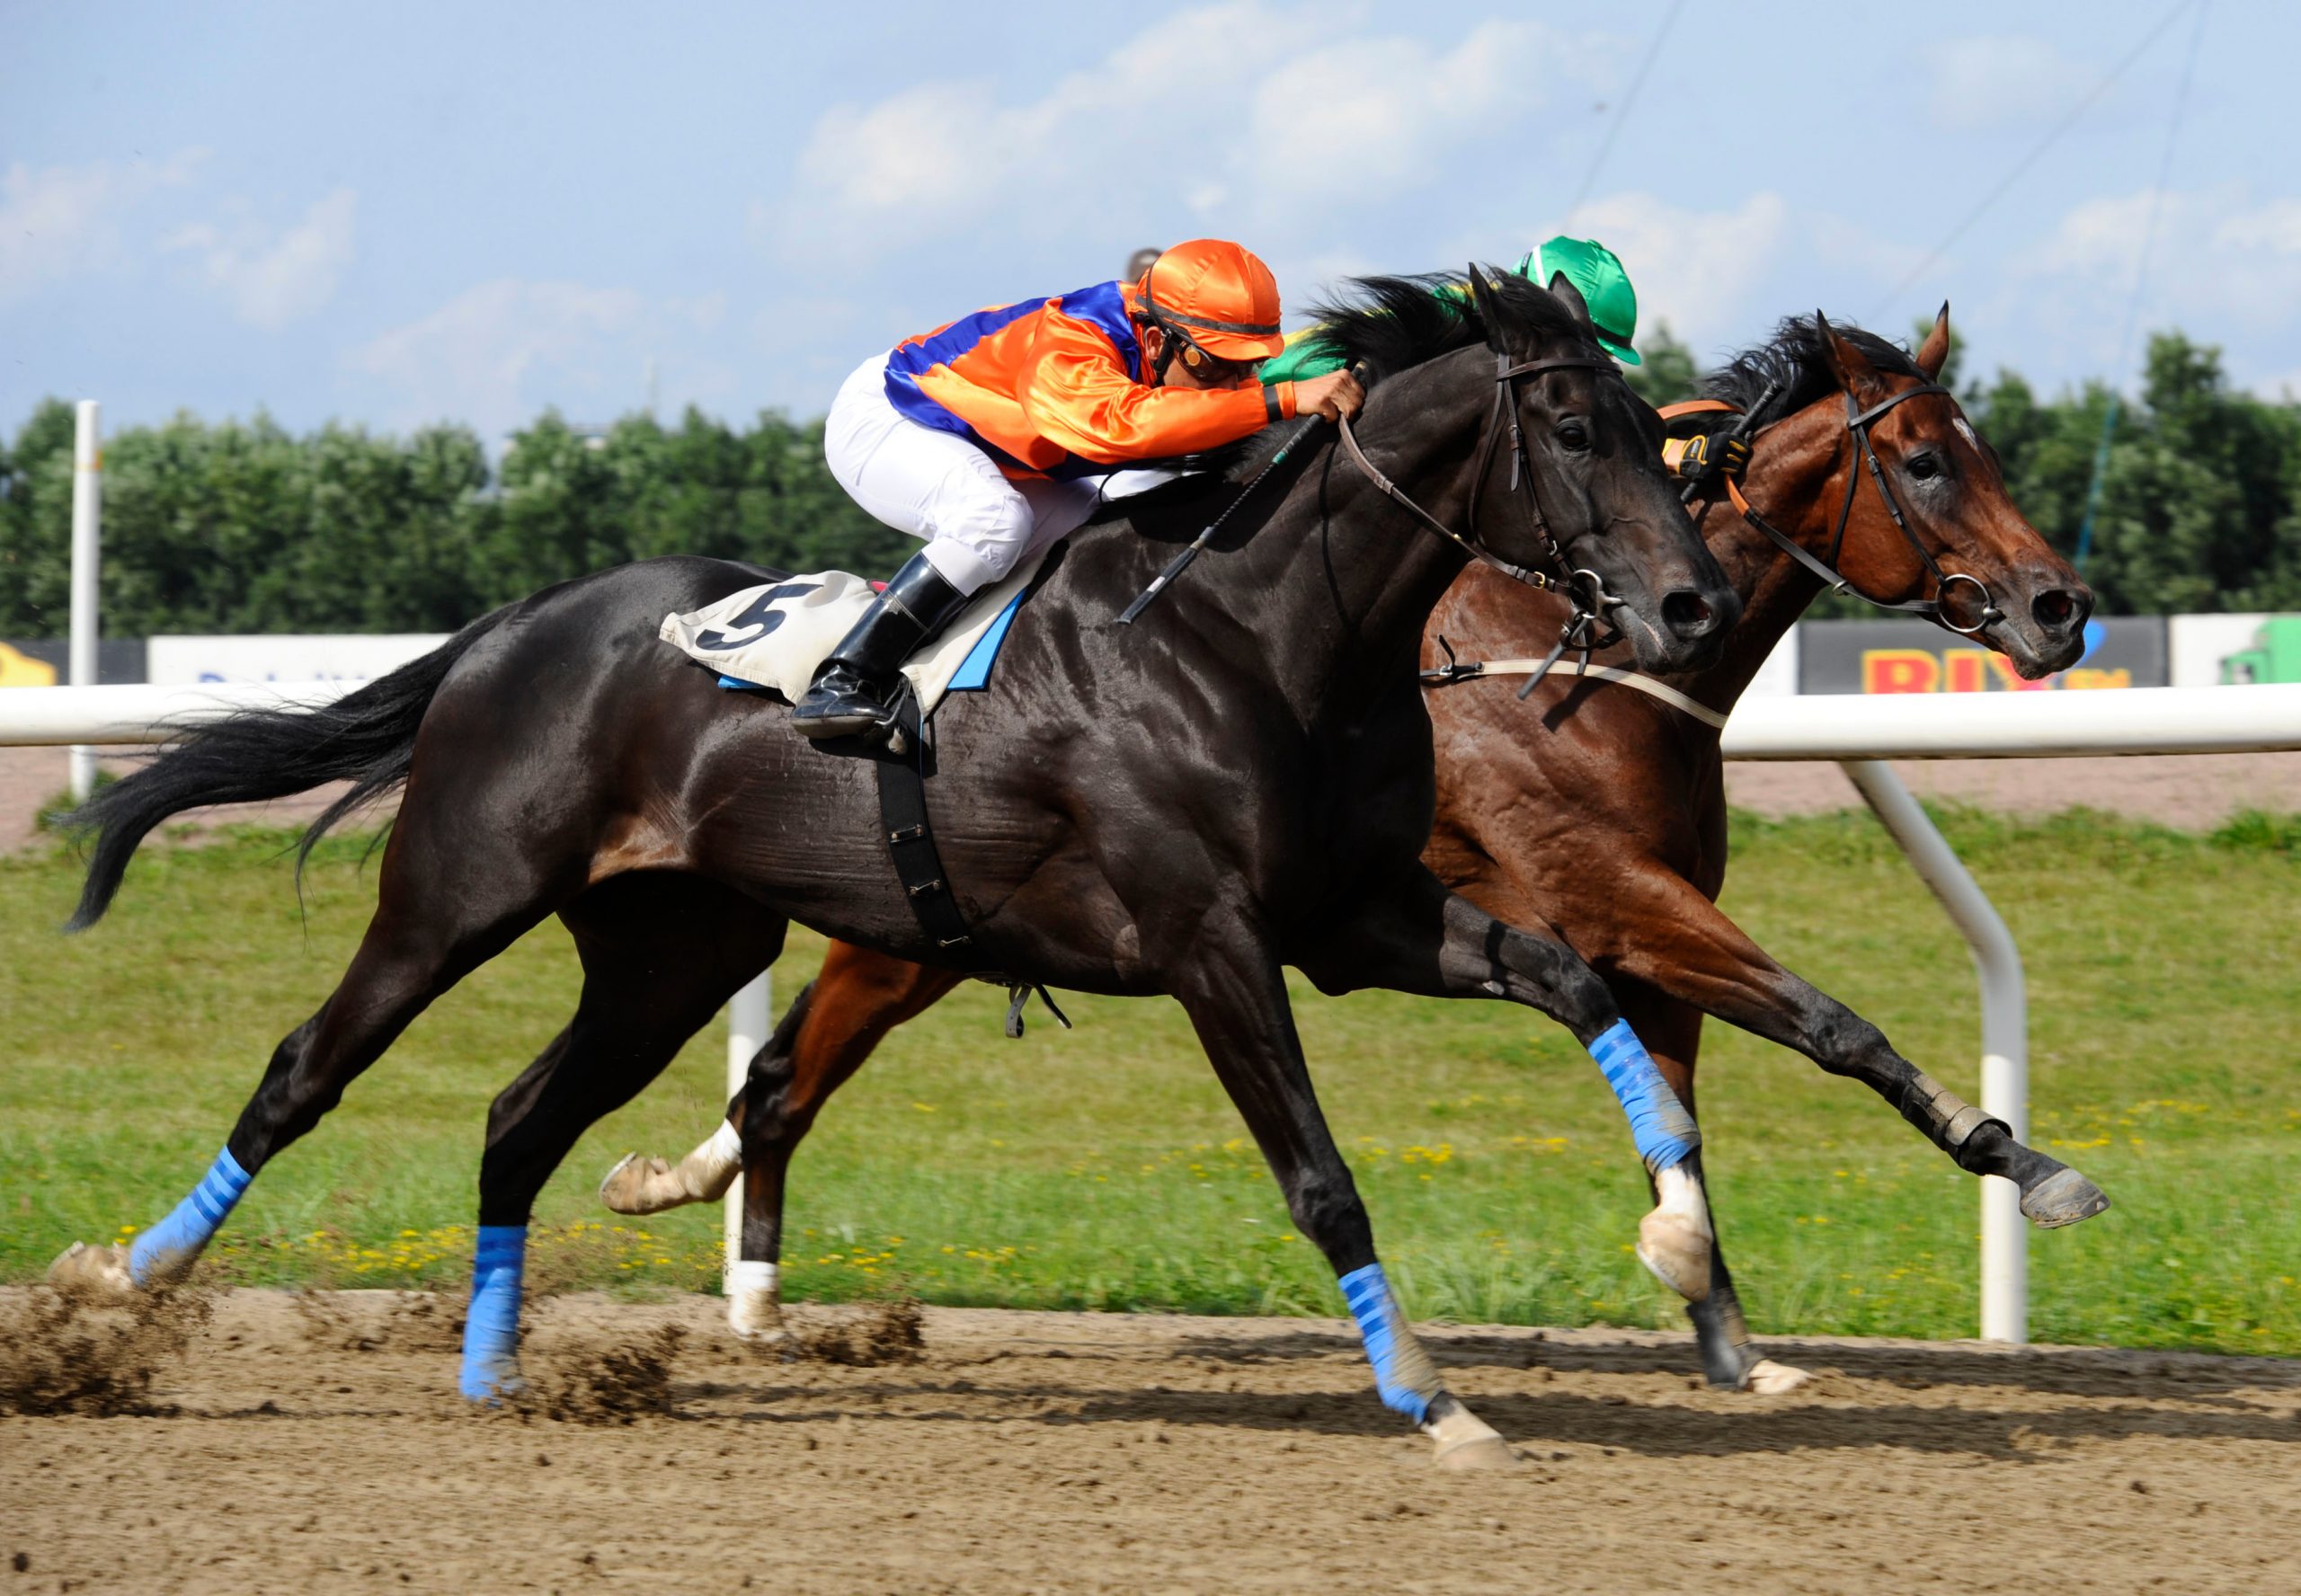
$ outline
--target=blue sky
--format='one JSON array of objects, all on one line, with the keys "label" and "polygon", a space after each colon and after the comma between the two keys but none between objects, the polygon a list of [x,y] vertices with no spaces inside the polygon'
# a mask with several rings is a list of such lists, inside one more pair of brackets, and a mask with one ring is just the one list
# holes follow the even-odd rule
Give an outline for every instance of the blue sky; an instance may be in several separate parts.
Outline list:
[{"label": "blue sky", "polygon": [[1609,241],[1630,262],[1646,306],[1710,355],[1759,339],[1775,316],[1816,306],[1896,332],[1946,297],[1981,368],[2008,364],[2050,386],[2131,371],[2120,342],[2146,215],[2163,217],[2141,320],[2224,344],[2236,380],[2268,395],[2301,387],[2301,182],[2286,146],[2301,7],[2221,0],[2208,12],[2187,112],[2163,195],[2152,196],[2192,16],[2188,10],[1965,235],[1897,293],[1937,244],[2171,8],[2169,3],[1685,5],[1603,164],[1592,164],[1669,3],[1413,8],[1261,3],[1192,7],[509,4],[47,5],[15,3],[0,58],[0,429],[12,432],[41,395],[102,399],[109,425],[268,410],[296,429],[335,417],[391,430],[450,417],[495,438],[548,405],[596,421],[643,405],[651,362],[665,416],[689,402],[735,420],[768,405],[819,414],[843,374],[875,349],[973,308],[1111,277],[1134,246],[1204,234],[1239,237],[1269,259],[1292,305],[1338,273],[1503,259],[1564,227]]}]

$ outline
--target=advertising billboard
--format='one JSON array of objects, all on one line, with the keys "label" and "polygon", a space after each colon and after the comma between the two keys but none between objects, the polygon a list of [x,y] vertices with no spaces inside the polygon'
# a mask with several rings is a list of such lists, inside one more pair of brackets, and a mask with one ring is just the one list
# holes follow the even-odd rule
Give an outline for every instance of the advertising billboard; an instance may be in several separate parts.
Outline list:
[{"label": "advertising billboard", "polygon": [[1799,691],[1803,694],[2049,691],[2168,686],[2167,627],[2163,616],[2118,616],[2087,622],[2085,652],[2075,666],[2037,682],[2023,681],[2003,655],[1923,621],[1821,621],[1799,625]]},{"label": "advertising billboard", "polygon": [[447,642],[447,634],[393,634],[155,635],[148,640],[148,679],[156,686],[181,686],[209,682],[246,682],[360,681],[381,676]]}]

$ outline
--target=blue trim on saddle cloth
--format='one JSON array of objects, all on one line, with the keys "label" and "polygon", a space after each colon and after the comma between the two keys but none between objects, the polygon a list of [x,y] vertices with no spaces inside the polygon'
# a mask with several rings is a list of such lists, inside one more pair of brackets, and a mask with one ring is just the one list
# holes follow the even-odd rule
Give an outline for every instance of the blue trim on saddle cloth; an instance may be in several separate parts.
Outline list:
[{"label": "blue trim on saddle cloth", "polygon": [[523,1226],[483,1226],[478,1228],[472,1289],[464,1336],[459,1389],[466,1398],[484,1401],[524,1388],[518,1371],[519,1328],[527,1227]]},{"label": "blue trim on saddle cloth", "polygon": [[218,1156],[200,1184],[162,1220],[136,1237],[129,1249],[129,1272],[139,1288],[163,1283],[191,1263],[211,1239],[253,1179],[226,1148]]},{"label": "blue trim on saddle cloth", "polygon": [[1420,1424],[1426,1416],[1432,1397],[1400,1382],[1395,1366],[1399,1334],[1405,1328],[1404,1317],[1390,1290],[1382,1266],[1375,1262],[1338,1278],[1337,1283],[1360,1332],[1364,1348],[1376,1377],[1378,1394],[1385,1405]]},{"label": "blue trim on saddle cloth", "polygon": [[1027,586],[1017,592],[971,650],[949,682],[946,691],[983,690],[987,688],[990,673],[1017,613],[1029,590]]},{"label": "blue trim on saddle cloth", "polygon": [[1627,1115],[1637,1149],[1651,1172],[1657,1174],[1684,1161],[1701,1144],[1699,1130],[1626,1020],[1619,1020],[1590,1044],[1589,1050]]},{"label": "blue trim on saddle cloth", "polygon": [[716,685],[723,690],[768,692],[774,690],[760,684],[751,682],[722,673],[718,678]]}]

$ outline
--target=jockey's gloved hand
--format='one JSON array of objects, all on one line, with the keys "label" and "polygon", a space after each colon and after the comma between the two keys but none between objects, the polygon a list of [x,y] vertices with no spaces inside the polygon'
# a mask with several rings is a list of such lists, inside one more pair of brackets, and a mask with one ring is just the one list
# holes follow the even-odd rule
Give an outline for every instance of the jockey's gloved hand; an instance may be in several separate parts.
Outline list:
[{"label": "jockey's gloved hand", "polygon": [[1737,483],[1742,481],[1751,457],[1747,441],[1726,429],[1716,432],[1667,440],[1663,456],[1675,476],[1687,482],[1711,486],[1727,478]]}]

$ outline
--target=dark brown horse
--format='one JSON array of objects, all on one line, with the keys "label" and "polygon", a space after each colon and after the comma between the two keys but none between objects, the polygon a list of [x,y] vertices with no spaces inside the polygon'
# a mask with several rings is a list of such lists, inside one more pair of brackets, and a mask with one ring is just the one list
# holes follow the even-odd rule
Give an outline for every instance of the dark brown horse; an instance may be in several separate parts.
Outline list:
[{"label": "dark brown horse", "polygon": [[[1328,1256],[1363,1331],[1382,1401],[1422,1425],[1455,1465],[1508,1460],[1500,1441],[1448,1394],[1383,1278],[1364,1208],[1318,1105],[1284,987],[1289,963],[1335,992],[1369,987],[1525,1003],[1566,1024],[1614,1079],[1657,1167],[1700,1210],[1692,1128],[1595,976],[1554,936],[1513,930],[1444,888],[1419,862],[1434,806],[1430,730],[1414,673],[1425,621],[1473,553],[1556,579],[1577,568],[1649,669],[1707,664],[1741,607],[1659,469],[1660,425],[1604,355],[1571,285],[1462,284],[1378,279],[1334,324],[1380,382],[1363,418],[1368,452],[1445,527],[1470,531],[1476,551],[1428,533],[1328,439],[1295,452],[1257,531],[1213,544],[1187,587],[1127,628],[1114,618],[1235,489],[1218,477],[1185,484],[1073,536],[1012,625],[995,690],[957,697],[937,714],[929,803],[949,903],[969,932],[955,941],[925,931],[891,864],[874,763],[823,751],[793,733],[782,704],[729,693],[656,636],[665,614],[696,609],[775,574],[700,558],[645,562],[561,585],[474,624],[440,650],[318,712],[256,711],[200,730],[89,805],[99,835],[77,923],[102,914],[140,836],[186,806],[285,794],[349,775],[365,794],[406,784],[366,936],[336,992],[280,1045],[206,1181],[120,1258],[85,1248],[59,1263],[66,1273],[147,1286],[186,1268],[265,1161],[309,1129],[430,1002],[551,913],[573,929],[585,980],[572,1023],[493,1105],[462,1386],[480,1398],[514,1383],[524,1234],[534,1194],[584,1128],[640,1090],[750,975],[773,961],[791,918],[884,954],[1096,992],[1177,998],[1275,1172],[1302,1232]],[[1707,1289],[1708,1231],[1664,1214],[1683,1279]],[[1284,433],[1238,466],[1257,470]]]},{"label": "dark brown horse", "polygon": [[[1714,907],[1726,866],[1726,813],[1717,730],[1644,691],[1555,675],[1518,703],[1523,675],[1472,675],[1426,693],[1435,737],[1439,809],[1424,861],[1452,888],[1510,924],[1554,926],[1604,978],[1689,1105],[1702,1015],[1712,1014],[1870,1086],[1967,1170],[2016,1179],[2032,1220],[2048,1227],[2071,1223],[2107,1206],[2092,1184],[1961,1103],[1891,1048],[1878,1028],[1779,965]],[[2092,595],[2009,501],[1993,457],[1933,380],[1948,350],[1947,307],[1915,359],[1879,339],[1799,320],[1713,379],[1708,392],[1740,410],[1764,403],[1746,499],[1801,548],[1835,566],[1854,592],[1891,604],[1944,600],[1948,614],[2035,678],[2075,662]],[[746,1165],[748,1223],[778,1240],[786,1168],[815,1114],[891,1028],[930,1006],[955,984],[948,974],[839,944],[753,1067],[751,1089],[730,1107]],[[1822,586],[1821,578],[1738,515],[1713,508],[1702,524],[1746,611],[1719,664],[1663,684],[1722,715]],[[1540,655],[1568,614],[1562,603],[1470,568],[1430,616],[1425,665]],[[627,1158],[601,1188],[611,1208],[637,1214],[720,1194],[734,1173],[738,1138],[724,1130],[680,1163]],[[1752,1348],[1727,1264],[1713,1249],[1710,1292],[1690,1305],[1710,1380],[1727,1386],[1791,1384],[1798,1378]],[[739,1327],[753,1333],[773,1323],[774,1303],[754,1291],[730,1303]],[[1848,417],[1862,420],[1884,483],[1869,476],[1863,445]],[[1618,647],[1597,662],[1631,665]]]}]

